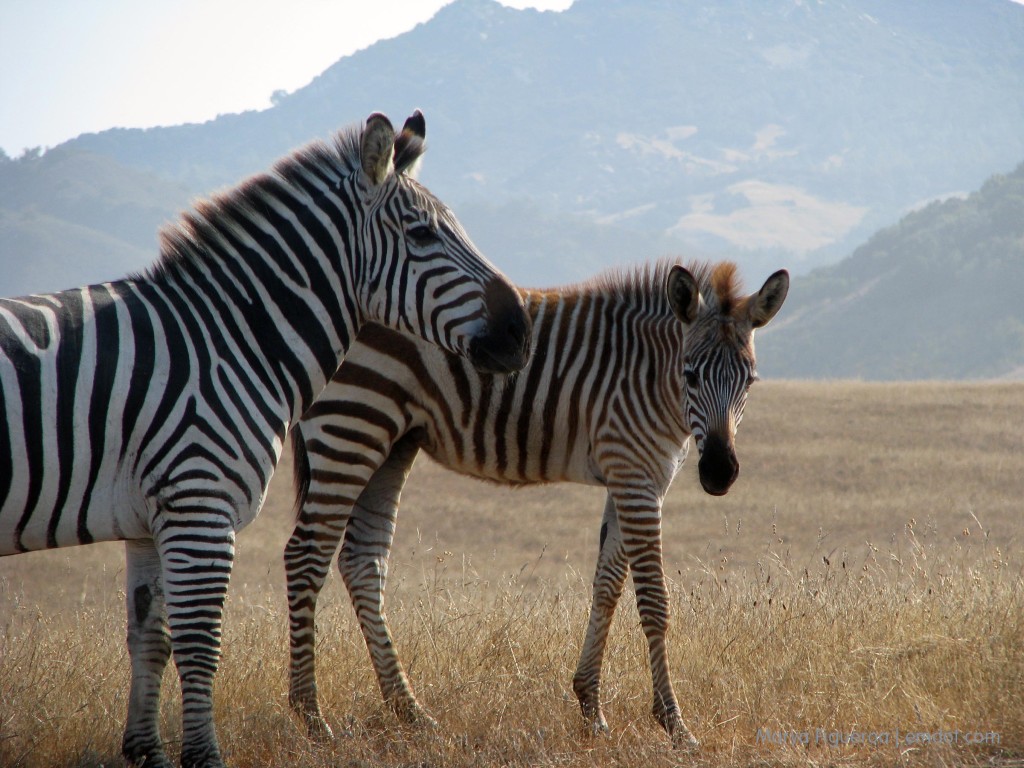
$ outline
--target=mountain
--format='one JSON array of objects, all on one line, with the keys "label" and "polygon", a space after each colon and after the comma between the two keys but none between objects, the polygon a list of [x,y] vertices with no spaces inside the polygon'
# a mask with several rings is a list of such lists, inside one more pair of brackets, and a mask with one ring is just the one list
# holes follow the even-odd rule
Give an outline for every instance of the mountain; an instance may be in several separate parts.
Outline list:
[{"label": "mountain", "polygon": [[932,203],[878,233],[838,265],[816,271],[795,283],[779,319],[758,338],[759,367],[765,374],[799,378],[942,379],[1024,377],[1024,218],[1024,167],[1022,163],[1010,174],[993,176],[971,196]]},{"label": "mountain", "polygon": [[[422,179],[457,210],[471,201],[494,206],[527,199],[550,213],[584,215],[600,223],[671,237],[682,246],[745,254],[750,250],[782,250],[797,270],[832,262],[923,200],[974,189],[988,176],[1024,158],[1024,6],[1005,0],[763,0],[579,0],[563,13],[512,10],[490,0],[455,0],[424,25],[338,61],[306,87],[278,99],[273,109],[221,117],[211,123],[141,131],[112,131],[81,137],[70,144],[182,182],[194,191],[208,190],[265,167],[289,148],[380,109],[400,120],[415,107],[424,108],[431,146]],[[510,222],[509,237],[523,228]]]},{"label": "mountain", "polygon": [[[288,150],[381,110],[398,123],[417,106],[425,111],[429,145],[419,177],[456,211],[483,251],[520,284],[540,287],[582,279],[603,268],[664,255],[728,257],[738,260],[751,285],[783,266],[796,275],[787,307],[759,341],[764,373],[785,376],[948,377],[1006,375],[1019,365],[1019,319],[1008,292],[1019,280],[1020,249],[1004,219],[1024,219],[1013,195],[1001,204],[1008,213],[989,216],[987,200],[1018,174],[984,180],[1024,159],[1024,5],[998,0],[582,0],[560,13],[508,9],[493,0],[455,0],[424,25],[341,59],[301,90],[275,97],[273,107],[190,125],[86,134],[49,151],[0,162],[0,295],[52,290],[141,270],[156,257],[156,230],[191,200],[265,169]],[[957,259],[942,248],[955,236]]]},{"label": "mountain", "polygon": [[148,266],[157,256],[157,234],[159,227],[187,205],[191,195],[181,183],[166,180],[152,172],[126,167],[109,157],[62,146],[44,153],[29,153],[15,161],[0,159],[0,295],[11,296],[60,289],[117,278]]}]

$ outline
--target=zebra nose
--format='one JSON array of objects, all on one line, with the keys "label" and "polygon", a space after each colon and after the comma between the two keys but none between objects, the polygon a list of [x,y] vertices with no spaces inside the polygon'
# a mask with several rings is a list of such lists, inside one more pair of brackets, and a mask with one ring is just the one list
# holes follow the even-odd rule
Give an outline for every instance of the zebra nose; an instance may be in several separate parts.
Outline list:
[{"label": "zebra nose", "polygon": [[487,373],[507,373],[520,370],[530,358],[532,323],[522,304],[519,295],[504,281],[497,280],[491,282],[486,291],[485,298],[490,319],[485,330],[472,339],[469,350],[471,362],[479,371]]},{"label": "zebra nose", "polygon": [[737,478],[739,473],[739,462],[731,445],[719,435],[712,433],[705,438],[698,467],[701,485],[708,494],[718,496],[725,495]]}]

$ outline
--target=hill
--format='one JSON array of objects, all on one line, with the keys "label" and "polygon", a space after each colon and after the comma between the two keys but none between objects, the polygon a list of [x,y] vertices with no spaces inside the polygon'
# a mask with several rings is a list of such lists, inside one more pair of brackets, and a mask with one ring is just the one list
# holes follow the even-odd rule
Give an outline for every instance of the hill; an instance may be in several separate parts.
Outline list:
[{"label": "hill", "polygon": [[191,195],[181,183],[169,181],[150,171],[127,168],[108,156],[62,147],[44,153],[30,153],[14,161],[0,159],[0,284],[0,295],[11,296],[54,290],[117,278],[147,266],[157,256],[157,234],[159,227],[186,206]]},{"label": "hill", "polygon": [[814,272],[797,283],[779,320],[759,340],[758,349],[765,373],[796,377],[815,377],[889,379],[1023,377],[1024,373],[1024,306],[1019,295],[1024,282],[1024,167],[1023,163],[1010,174],[993,176],[971,196],[934,202],[880,231],[842,263]]},{"label": "hill", "polygon": [[[921,0],[804,3],[791,0],[579,0],[563,13],[512,10],[490,0],[455,0],[424,25],[341,59],[306,87],[277,98],[271,109],[221,117],[209,123],[148,130],[119,130],[81,137],[68,143],[183,183],[194,193],[207,191],[264,168],[286,150],[379,109],[399,118],[416,106],[425,110],[432,147],[423,169],[423,179],[457,210],[470,203],[497,205],[526,200],[555,215],[582,215],[602,224],[670,236],[684,247],[734,252],[784,250],[799,269],[833,261],[922,200],[976,188],[989,175],[1021,161],[1024,146],[1024,7],[1008,0]],[[513,241],[525,222],[508,222],[503,238]],[[515,273],[516,266],[500,247],[492,256]],[[559,275],[540,273],[527,282],[552,283]]]},{"label": "hill", "polygon": [[[1024,6],[1004,0],[937,0],[806,2],[795,0],[579,0],[564,13],[511,10],[491,0],[455,0],[424,25],[339,60],[305,88],[275,97],[272,109],[220,117],[205,124],[87,134],[52,150],[0,161],[0,296],[52,290],[141,270],[156,257],[156,229],[198,196],[263,170],[289,149],[380,109],[398,120],[417,105],[426,111],[430,146],[420,178],[454,208],[483,251],[521,285],[543,286],[583,279],[606,267],[666,255],[728,257],[738,260],[751,285],[782,265],[797,275],[789,304],[762,340],[764,373],[780,376],[943,377],[1003,376],[1020,367],[1020,316],[1009,286],[1019,285],[1020,248],[1011,222],[1024,219],[1018,200],[1005,199],[1002,212],[980,213],[953,200],[1024,157]],[[955,255],[943,249],[952,236],[959,237]],[[922,209],[922,200],[948,200]]]}]

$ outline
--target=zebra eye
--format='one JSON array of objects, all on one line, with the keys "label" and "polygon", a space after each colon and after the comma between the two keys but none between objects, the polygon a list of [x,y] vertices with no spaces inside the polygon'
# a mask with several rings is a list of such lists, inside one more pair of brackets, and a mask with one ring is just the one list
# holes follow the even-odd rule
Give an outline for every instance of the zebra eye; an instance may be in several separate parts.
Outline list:
[{"label": "zebra eye", "polygon": [[437,236],[432,228],[424,224],[420,224],[413,227],[407,231],[407,237],[418,245],[426,245],[437,240]]},{"label": "zebra eye", "polygon": [[696,372],[691,369],[686,369],[684,372],[685,381],[688,388],[695,389],[699,387],[699,378]]}]

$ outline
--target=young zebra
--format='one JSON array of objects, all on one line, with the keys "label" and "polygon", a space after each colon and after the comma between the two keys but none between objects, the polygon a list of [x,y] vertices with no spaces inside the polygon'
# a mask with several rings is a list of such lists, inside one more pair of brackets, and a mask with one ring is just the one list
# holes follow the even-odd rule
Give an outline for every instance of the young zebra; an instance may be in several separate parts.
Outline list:
[{"label": "young zebra", "polygon": [[235,532],[256,518],[290,426],[325,387],[363,323],[375,321],[421,335],[489,371],[512,371],[526,362],[529,322],[517,293],[474,248],[450,211],[404,172],[424,151],[425,122],[417,111],[398,136],[383,114],[339,133],[332,147],[318,142],[280,161],[273,170],[203,203],[163,234],[160,260],[143,276],[56,293],[0,301],[0,555],[109,540],[126,540],[128,641],[132,671],[123,753],[135,765],[170,766],[157,729],[161,676],[172,653],[182,688],[182,766],[223,766],[212,720],[212,688],[220,654],[221,616],[233,560]]},{"label": "young zebra", "polygon": [[383,609],[383,593],[400,492],[420,447],[441,464],[470,475],[510,484],[570,481],[608,488],[588,631],[573,683],[585,717],[595,730],[608,730],[599,699],[600,668],[610,622],[628,571],[632,571],[638,607],[649,648],[654,691],[654,714],[679,747],[696,744],[682,719],[671,682],[666,652],[669,607],[662,562],[661,505],[669,486],[686,457],[691,433],[698,447],[700,481],[708,494],[726,494],[740,471],[733,442],[750,386],[756,379],[753,334],[777,313],[788,291],[788,273],[779,270],[752,296],[740,296],[734,264],[679,266],[663,263],[560,290],[522,292],[534,324],[533,358],[514,379],[476,374],[460,360],[378,326],[366,326],[334,379],[293,432],[299,519],[285,551],[291,632],[291,703],[313,735],[331,735],[319,708],[315,678],[314,612],[317,598],[340,540],[345,537],[338,564],[354,605],[384,697],[404,720],[432,722],[415,699],[394,647]]}]

